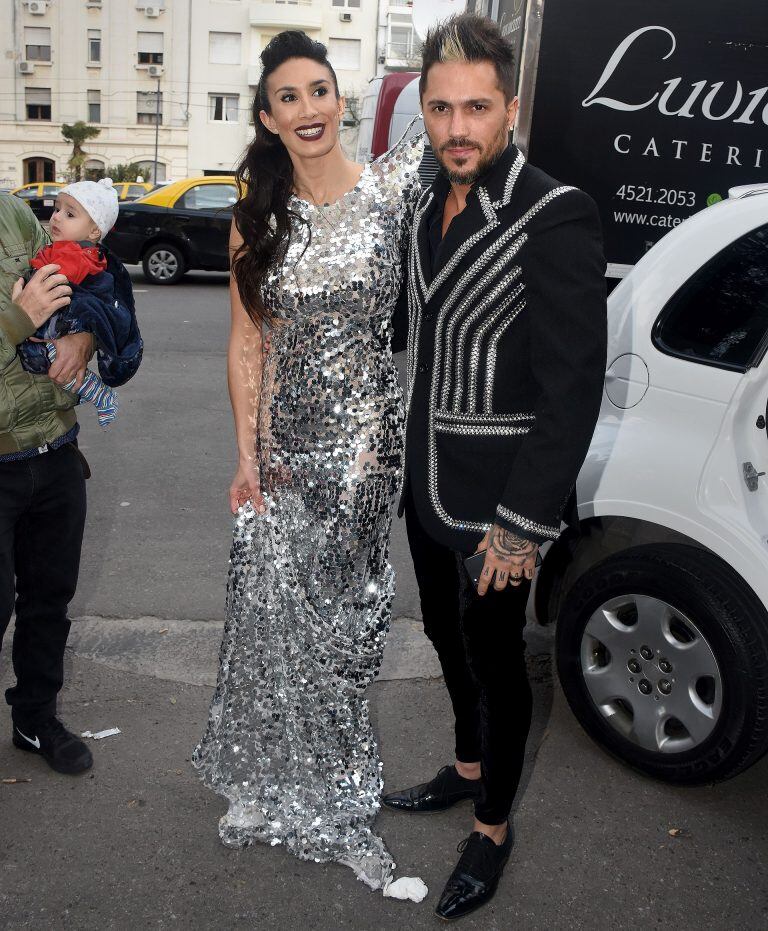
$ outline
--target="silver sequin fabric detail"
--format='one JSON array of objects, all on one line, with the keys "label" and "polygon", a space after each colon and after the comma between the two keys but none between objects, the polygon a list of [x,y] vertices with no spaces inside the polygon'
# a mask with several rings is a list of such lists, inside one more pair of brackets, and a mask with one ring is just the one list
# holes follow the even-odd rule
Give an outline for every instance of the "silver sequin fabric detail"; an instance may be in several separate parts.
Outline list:
[{"label": "silver sequin fabric detail", "polygon": [[207,729],[192,757],[204,783],[229,800],[229,809],[220,822],[220,837],[226,845],[282,844],[301,859],[345,863],[371,888],[383,888],[395,868],[392,857],[371,826],[380,806],[382,770],[365,695],[380,668],[395,587],[388,551],[392,506],[401,478],[404,414],[402,397],[390,347],[393,310],[398,296],[414,208],[419,199],[418,167],[424,143],[417,139],[404,142],[365,168],[356,187],[332,205],[315,206],[294,197],[290,205],[310,226],[296,222],[286,260],[265,286],[264,304],[277,318],[262,373],[258,455],[267,514],[258,516],[249,504],[239,511],[235,523],[218,682],[211,704]]}]

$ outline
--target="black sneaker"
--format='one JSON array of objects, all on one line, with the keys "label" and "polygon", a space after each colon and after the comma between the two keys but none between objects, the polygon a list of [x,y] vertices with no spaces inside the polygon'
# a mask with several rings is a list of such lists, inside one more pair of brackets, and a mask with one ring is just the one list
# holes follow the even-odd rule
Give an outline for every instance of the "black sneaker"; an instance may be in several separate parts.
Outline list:
[{"label": "black sneaker", "polygon": [[467,799],[477,801],[482,791],[482,781],[478,779],[473,780],[464,778],[456,770],[454,765],[442,767],[434,778],[428,782],[403,790],[383,795],[382,804],[392,810],[413,813],[432,813],[444,811],[460,801]]},{"label": "black sneaker", "polygon": [[19,749],[42,755],[51,768],[57,772],[65,774],[78,774],[90,769],[93,763],[92,753],[80,738],[69,732],[57,718],[53,717],[33,727],[13,725],[13,744]]},{"label": "black sneaker", "polygon": [[472,832],[457,848],[462,855],[444,889],[435,911],[438,916],[446,920],[458,919],[487,903],[494,895],[514,843],[514,835],[512,825],[508,824],[507,836],[502,844],[498,845],[488,836],[480,832]]}]

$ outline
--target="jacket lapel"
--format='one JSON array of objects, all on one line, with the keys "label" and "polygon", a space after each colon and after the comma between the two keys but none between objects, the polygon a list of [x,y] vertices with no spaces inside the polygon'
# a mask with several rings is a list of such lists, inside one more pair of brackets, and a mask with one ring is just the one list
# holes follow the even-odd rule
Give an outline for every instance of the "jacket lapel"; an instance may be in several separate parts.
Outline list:
[{"label": "jacket lapel", "polygon": [[525,163],[525,159],[516,147],[510,144],[489,170],[473,187],[468,197],[465,209],[452,222],[443,241],[434,271],[429,244],[429,221],[438,204],[444,200],[449,184],[443,173],[438,174],[429,189],[422,195],[414,217],[413,236],[409,270],[409,278],[422,306],[436,295],[470,250],[499,225],[497,210],[509,205],[517,179]]},{"label": "jacket lapel", "polygon": [[423,306],[426,301],[426,294],[432,279],[432,265],[429,244],[428,221],[434,201],[434,193],[431,186],[421,197],[415,212],[409,254],[409,262],[408,273],[409,287],[417,298],[419,305]]},{"label": "jacket lapel", "polygon": [[[500,225],[496,210],[509,204],[516,180],[525,162],[524,157],[514,145],[509,145],[487,172],[472,188],[467,198],[465,209],[454,218],[444,238],[440,251],[439,260],[432,276],[426,219],[419,224],[419,251],[425,270],[429,267],[429,277],[425,273],[426,287],[426,300],[432,299],[451,276],[469,251]],[[440,184],[447,187],[448,183],[444,176],[437,176],[429,193],[433,193]]]}]

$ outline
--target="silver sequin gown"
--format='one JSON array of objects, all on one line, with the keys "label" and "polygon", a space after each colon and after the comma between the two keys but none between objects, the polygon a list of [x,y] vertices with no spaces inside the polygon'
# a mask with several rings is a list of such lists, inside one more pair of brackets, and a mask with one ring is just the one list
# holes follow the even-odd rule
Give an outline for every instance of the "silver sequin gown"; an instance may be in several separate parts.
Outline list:
[{"label": "silver sequin gown", "polygon": [[235,523],[219,676],[206,731],[192,758],[204,782],[230,802],[219,828],[223,843],[239,847],[257,841],[285,845],[300,858],[345,863],[372,888],[384,887],[395,866],[382,840],[371,830],[382,788],[381,767],[365,694],[380,667],[394,590],[394,574],[387,557],[393,500],[400,482],[404,406],[390,347],[393,309],[401,286],[402,263],[419,189],[417,170],[423,144],[417,139],[404,142],[365,168],[356,187],[335,204],[320,208],[293,197],[291,207],[309,221],[312,237],[298,222],[281,273],[270,279],[264,293],[265,305],[284,322],[272,329],[270,349],[264,363],[259,422],[259,461],[268,514],[259,517],[249,505],[240,511]]}]

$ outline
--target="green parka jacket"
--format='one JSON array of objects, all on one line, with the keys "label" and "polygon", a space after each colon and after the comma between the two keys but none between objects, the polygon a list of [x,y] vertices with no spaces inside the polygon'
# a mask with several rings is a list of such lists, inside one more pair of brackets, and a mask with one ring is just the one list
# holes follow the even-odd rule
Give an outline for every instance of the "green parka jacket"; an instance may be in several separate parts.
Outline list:
[{"label": "green parka jacket", "polygon": [[48,242],[48,237],[27,205],[14,195],[0,194],[0,455],[43,447],[70,431],[76,422],[75,406],[78,400],[76,395],[65,391],[45,375],[34,375],[23,370],[16,348],[25,339],[34,334],[36,328],[26,313],[10,300],[14,283],[28,271],[30,259]]}]

